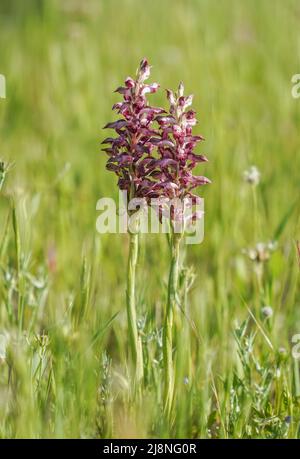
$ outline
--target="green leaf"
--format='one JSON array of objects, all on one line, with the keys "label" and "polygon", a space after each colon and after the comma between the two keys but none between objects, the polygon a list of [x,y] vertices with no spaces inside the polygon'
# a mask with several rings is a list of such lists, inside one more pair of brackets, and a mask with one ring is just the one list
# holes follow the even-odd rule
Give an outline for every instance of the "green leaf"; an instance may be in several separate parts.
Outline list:
[{"label": "green leaf", "polygon": [[94,334],[90,344],[89,349],[95,345],[99,338],[101,338],[107,329],[118,315],[120,311],[119,311],[113,315],[106,323],[105,325]]},{"label": "green leaf", "polygon": [[299,202],[298,198],[288,209],[287,211],[284,215],[282,219],[276,229],[273,238],[273,240],[278,240],[283,232],[296,207]]}]

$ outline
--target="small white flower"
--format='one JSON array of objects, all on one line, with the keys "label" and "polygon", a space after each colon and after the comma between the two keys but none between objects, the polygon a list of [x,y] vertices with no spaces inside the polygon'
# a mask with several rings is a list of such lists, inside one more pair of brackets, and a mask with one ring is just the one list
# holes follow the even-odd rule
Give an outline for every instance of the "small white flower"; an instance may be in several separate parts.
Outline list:
[{"label": "small white flower", "polygon": [[250,260],[258,262],[263,262],[268,261],[272,253],[276,248],[277,246],[276,242],[272,241],[266,243],[262,242],[258,242],[254,247],[242,250],[242,253],[249,257]]},{"label": "small white flower", "polygon": [[246,182],[252,185],[256,186],[260,183],[260,179],[261,175],[259,170],[258,170],[256,166],[251,166],[248,170],[244,171],[243,175],[245,182]]},{"label": "small white flower", "polygon": [[269,318],[273,316],[273,310],[271,306],[264,306],[261,310],[263,316],[267,318]]}]

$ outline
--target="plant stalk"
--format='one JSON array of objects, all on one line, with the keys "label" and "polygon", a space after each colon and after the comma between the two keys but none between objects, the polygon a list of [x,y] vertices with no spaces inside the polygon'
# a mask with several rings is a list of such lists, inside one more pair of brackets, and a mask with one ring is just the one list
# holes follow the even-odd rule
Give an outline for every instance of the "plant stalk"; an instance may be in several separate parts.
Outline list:
[{"label": "plant stalk", "polygon": [[168,418],[170,417],[174,394],[174,376],[173,353],[173,324],[174,310],[176,306],[179,271],[179,254],[181,235],[173,231],[172,234],[170,243],[171,253],[171,258],[169,275],[167,305],[163,334],[163,351],[165,374],[164,401],[164,411]]},{"label": "plant stalk", "polygon": [[22,278],[21,273],[21,245],[20,238],[19,225],[15,203],[13,201],[12,215],[12,219],[14,234],[15,241],[16,261],[16,274],[17,278],[18,296],[17,317],[19,332],[22,332],[23,329],[24,313],[23,286]]},{"label": "plant stalk", "polygon": [[135,295],[136,273],[137,258],[138,256],[138,234],[133,233],[129,233],[130,239],[128,263],[127,276],[127,314],[128,324],[129,340],[131,356],[135,371],[135,384],[137,385],[143,380],[143,363],[142,344],[141,337],[138,332]]}]

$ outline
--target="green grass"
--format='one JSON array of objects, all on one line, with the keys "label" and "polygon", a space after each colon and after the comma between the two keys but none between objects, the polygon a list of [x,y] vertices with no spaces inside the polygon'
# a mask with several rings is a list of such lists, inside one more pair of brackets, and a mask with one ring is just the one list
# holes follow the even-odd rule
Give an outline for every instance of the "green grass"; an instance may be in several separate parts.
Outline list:
[{"label": "green grass", "polygon": [[[0,99],[0,159],[12,163],[0,193],[0,437],[85,437],[292,438],[300,436],[300,396],[299,363],[292,355],[292,336],[300,332],[299,269],[295,241],[299,237],[300,101],[291,98],[291,76],[300,72],[299,1],[246,0],[116,1],[0,0],[0,73],[6,76],[7,99]],[[177,401],[171,426],[162,415],[163,374],[161,329],[167,294],[168,246],[164,235],[143,236],[138,261],[137,298],[145,364],[145,378],[141,402],[134,397],[129,359],[125,298],[128,239],[126,235],[99,235],[96,231],[96,201],[103,196],[117,197],[116,178],[105,170],[106,159],[99,146],[105,134],[100,128],[114,117],[110,108],[119,97],[112,92],[128,74],[133,74],[140,59],[146,55],[152,64],[152,79],[171,89],[183,79],[187,92],[193,93],[200,122],[196,130],[207,138],[201,149],[211,160],[201,171],[214,182],[201,193],[205,198],[205,241],[200,245],[186,247],[185,272],[181,274],[182,289],[195,277],[186,299],[186,317],[177,314],[183,326],[175,339]],[[278,246],[264,266],[261,278],[242,250],[277,236]],[[257,205],[255,211],[251,186],[242,180],[243,171],[254,163],[262,173],[261,182],[255,190]],[[271,319],[262,318],[261,309],[268,304],[274,309]],[[163,91],[151,98],[157,105],[164,104]]]}]

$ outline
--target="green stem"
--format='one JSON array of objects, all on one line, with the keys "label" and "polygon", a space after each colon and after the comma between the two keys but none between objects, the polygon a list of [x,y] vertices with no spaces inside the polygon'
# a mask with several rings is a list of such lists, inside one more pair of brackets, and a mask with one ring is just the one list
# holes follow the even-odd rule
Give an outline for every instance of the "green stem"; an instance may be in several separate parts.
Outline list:
[{"label": "green stem", "polygon": [[13,201],[12,215],[13,227],[15,239],[16,261],[16,272],[17,278],[18,296],[17,317],[19,329],[19,332],[21,332],[23,328],[24,312],[24,303],[22,295],[23,290],[22,289],[21,266],[21,248],[20,250],[21,245],[20,240],[19,225],[17,216],[15,203]]},{"label": "green stem", "polygon": [[167,416],[170,416],[172,407],[174,392],[174,378],[173,355],[173,318],[176,305],[179,271],[179,252],[181,235],[173,232],[171,238],[171,259],[169,276],[168,291],[167,306],[163,334],[163,350],[165,374],[164,401],[164,410]]},{"label": "green stem", "polygon": [[258,211],[257,192],[256,187],[252,185],[252,190],[253,210],[253,227],[254,243],[257,243],[258,241],[257,239],[259,235],[258,234],[259,226],[258,215]]},{"label": "green stem", "polygon": [[143,364],[142,343],[141,338],[138,332],[135,296],[135,289],[136,269],[138,253],[138,234],[130,233],[130,242],[128,263],[127,276],[127,312],[128,324],[129,340],[131,355],[135,371],[135,384],[139,384],[143,377]]}]

